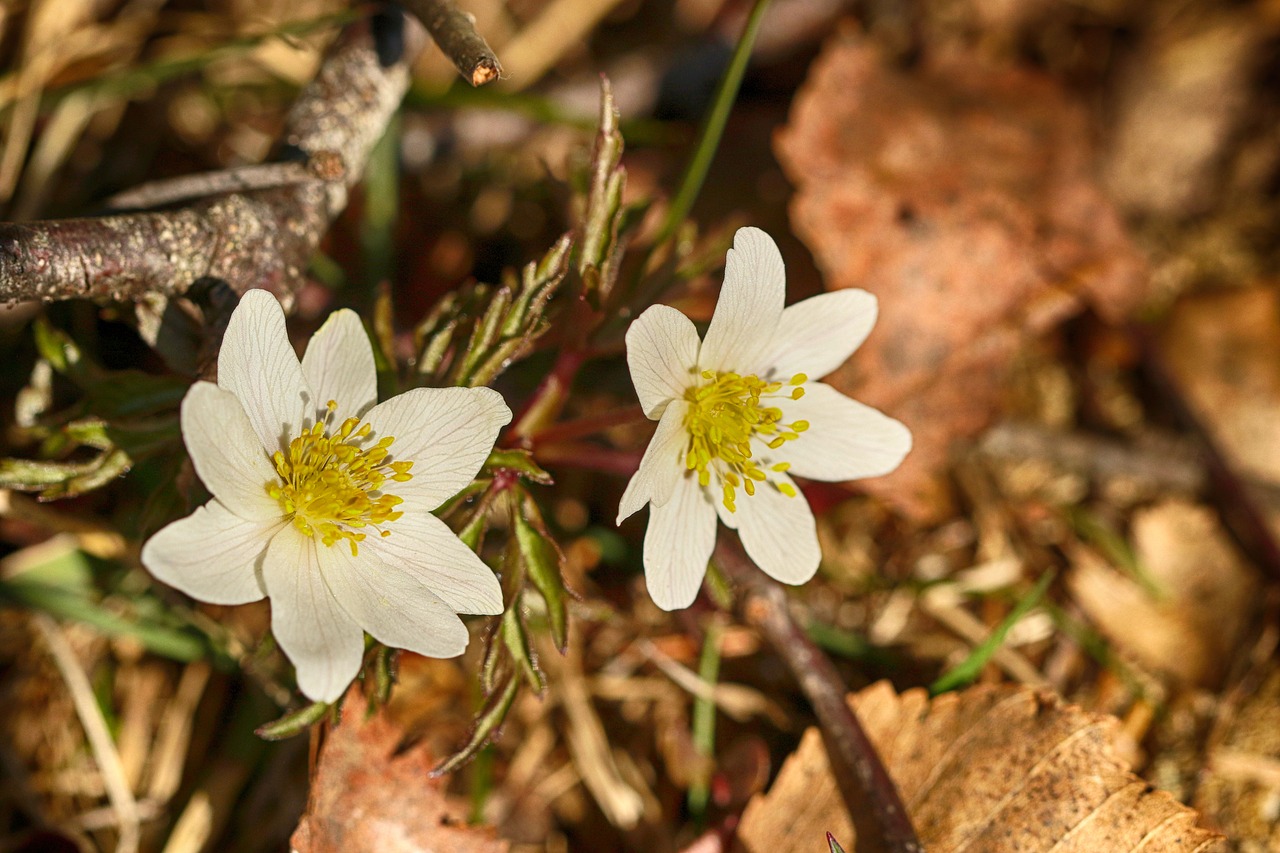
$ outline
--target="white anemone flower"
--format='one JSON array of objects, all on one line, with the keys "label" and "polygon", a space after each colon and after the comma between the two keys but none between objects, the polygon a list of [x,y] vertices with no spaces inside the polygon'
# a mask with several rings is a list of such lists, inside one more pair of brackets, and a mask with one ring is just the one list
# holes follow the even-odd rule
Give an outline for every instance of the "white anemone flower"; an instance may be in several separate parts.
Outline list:
[{"label": "white anemone flower", "polygon": [[233,606],[270,597],[272,632],[296,669],[299,689],[315,701],[337,700],[361,668],[365,631],[386,645],[434,657],[454,657],[463,651],[470,637],[457,613],[498,614],[504,606],[495,574],[430,512],[471,483],[512,414],[499,394],[488,388],[414,389],[376,405],[376,373],[372,348],[356,313],[337,310],[311,340],[300,363],[288,340],[281,306],[269,292],[256,290],[246,293],[230,319],[218,361],[218,383],[195,382],[181,404],[181,430],[196,472],[214,498],[190,515],[163,528],[143,546],[141,561],[156,578],[202,601]]},{"label": "white anemone flower", "polygon": [[723,286],[704,340],[700,340],[692,322],[677,309],[660,305],[650,307],[628,328],[626,343],[631,378],[646,416],[659,424],[620,502],[618,524],[647,504],[651,507],[643,554],[647,585],[654,602],[667,611],[687,607],[696,596],[714,546],[718,519],[737,532],[747,553],[762,570],[783,583],[800,584],[814,576],[821,557],[813,513],[790,475],[825,481],[841,481],[883,475],[895,469],[911,448],[911,434],[903,424],[816,381],[839,367],[866,338],[877,319],[877,299],[865,290],[843,289],[818,295],[786,308],[784,263],[774,241],[760,229],[740,228],[728,253]]}]

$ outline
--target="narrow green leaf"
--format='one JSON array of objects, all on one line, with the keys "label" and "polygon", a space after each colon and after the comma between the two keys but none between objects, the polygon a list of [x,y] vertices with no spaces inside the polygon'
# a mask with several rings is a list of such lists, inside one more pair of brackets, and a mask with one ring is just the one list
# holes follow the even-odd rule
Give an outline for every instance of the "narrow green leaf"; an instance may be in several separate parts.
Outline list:
[{"label": "narrow green leaf", "polygon": [[25,579],[20,576],[0,581],[0,602],[42,611],[58,618],[85,624],[108,636],[133,638],[149,651],[165,658],[185,662],[216,658],[206,637],[192,631],[158,624],[138,618],[126,618],[106,609],[87,591],[78,591],[57,585]]},{"label": "narrow green leaf", "polygon": [[32,327],[34,343],[41,357],[47,361],[58,373],[66,375],[78,366],[81,356],[80,350],[68,335],[52,326],[42,315],[37,317]]},{"label": "narrow green leaf", "polygon": [[371,701],[383,706],[389,701],[395,680],[395,666],[397,655],[396,650],[384,645],[379,645],[374,658],[374,676],[375,688],[370,697]]},{"label": "narrow green leaf", "polygon": [[126,473],[132,467],[132,459],[122,450],[116,449],[104,453],[98,457],[95,465],[88,470],[46,488],[40,494],[40,499],[47,500],[75,497],[104,486]]},{"label": "narrow green leaf", "polygon": [[520,598],[518,597],[504,613],[501,628],[503,643],[509,654],[531,687],[540,694],[546,687],[545,679],[536,664],[526,630],[520,615]]},{"label": "narrow green leaf", "polygon": [[331,704],[322,702],[315,702],[298,710],[285,715],[274,721],[257,728],[255,732],[259,738],[269,741],[277,741],[298,735],[307,730],[310,726],[319,721],[330,711]]},{"label": "narrow green leaf", "polygon": [[474,729],[467,743],[457,752],[431,771],[430,776],[437,777],[453,772],[475,756],[489,741],[504,721],[513,703],[518,690],[519,682],[516,678],[510,677],[500,691],[494,691],[477,717]]},{"label": "narrow green leaf", "polygon": [[995,652],[1002,646],[1009,631],[1043,598],[1055,576],[1054,572],[1046,572],[1028,595],[1022,599],[982,643],[975,647],[965,660],[938,678],[930,687],[930,695],[937,695],[969,684],[975,680]]},{"label": "narrow green leaf", "polygon": [[362,272],[366,287],[373,289],[389,282],[395,273],[395,238],[398,214],[400,209],[399,187],[400,179],[400,118],[398,112],[389,121],[383,134],[370,152],[363,174],[364,202],[359,230],[362,259]]},{"label": "narrow green leaf", "polygon": [[24,491],[35,491],[59,484],[92,470],[97,464],[96,460],[75,463],[42,461],[13,458],[0,459],[0,487]]},{"label": "narrow green leaf", "polygon": [[756,0],[751,10],[728,67],[718,86],[711,109],[703,125],[697,145],[682,177],[680,185],[653,244],[658,246],[670,239],[684,222],[699,194],[722,137],[730,113],[735,101],[766,11],[771,0]]},{"label": "narrow green leaf", "polygon": [[618,114],[609,83],[606,77],[601,82],[599,125],[592,156],[590,181],[585,208],[579,227],[581,236],[577,269],[583,281],[584,295],[593,307],[599,309],[608,296],[616,274],[616,262],[621,250],[618,239],[619,216],[627,173],[620,165],[624,144],[618,128]]},{"label": "narrow green leaf", "polygon": [[567,596],[561,571],[563,556],[558,547],[549,536],[533,502],[526,496],[512,514],[517,543],[524,566],[529,578],[546,603],[553,642],[562,653],[567,644]]},{"label": "narrow green leaf", "polygon": [[491,350],[487,357],[466,377],[465,383],[467,387],[479,387],[489,385],[508,366],[513,362],[528,343],[527,339],[520,338],[503,341]]},{"label": "narrow green leaf", "polygon": [[551,475],[539,466],[533,459],[531,452],[523,449],[494,449],[485,462],[482,470],[491,475],[501,469],[517,473],[524,480],[541,485],[552,485],[554,481]]}]

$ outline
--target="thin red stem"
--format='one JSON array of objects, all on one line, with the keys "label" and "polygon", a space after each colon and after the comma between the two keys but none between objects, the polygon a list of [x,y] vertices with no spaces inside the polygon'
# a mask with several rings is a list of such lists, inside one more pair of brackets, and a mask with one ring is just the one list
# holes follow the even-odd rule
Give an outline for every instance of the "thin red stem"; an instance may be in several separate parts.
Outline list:
[{"label": "thin red stem", "polygon": [[635,405],[603,412],[557,423],[528,437],[528,441],[533,445],[549,444],[593,435],[613,427],[647,421],[643,410],[639,405]]},{"label": "thin red stem", "polygon": [[540,423],[553,421],[563,405],[568,390],[587,356],[581,349],[567,348],[561,351],[554,365],[527,401],[516,418],[504,444],[508,446],[523,445],[528,443],[531,433],[537,432]]},{"label": "thin red stem", "polygon": [[641,453],[633,451],[616,451],[593,444],[578,442],[560,442],[555,444],[537,445],[534,455],[537,462],[548,467],[559,466],[581,468],[628,477],[635,473],[639,465]]}]

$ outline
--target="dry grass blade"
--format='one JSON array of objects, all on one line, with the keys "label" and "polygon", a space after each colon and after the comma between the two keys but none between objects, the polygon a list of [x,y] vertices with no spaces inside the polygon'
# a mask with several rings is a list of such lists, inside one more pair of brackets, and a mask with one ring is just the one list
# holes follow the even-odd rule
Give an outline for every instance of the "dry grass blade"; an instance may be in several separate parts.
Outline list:
[{"label": "dry grass blade", "polygon": [[99,769],[107,795],[115,812],[120,836],[116,848],[116,853],[135,853],[139,844],[140,815],[137,802],[129,786],[125,771],[87,676],[77,660],[73,650],[52,618],[40,613],[33,613],[30,619],[45,641],[70,694]]}]

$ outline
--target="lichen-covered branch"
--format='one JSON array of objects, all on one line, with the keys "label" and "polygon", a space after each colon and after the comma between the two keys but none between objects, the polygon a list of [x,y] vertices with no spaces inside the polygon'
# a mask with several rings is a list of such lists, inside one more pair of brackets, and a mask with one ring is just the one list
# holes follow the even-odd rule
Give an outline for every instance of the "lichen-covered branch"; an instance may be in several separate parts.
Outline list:
[{"label": "lichen-covered branch", "polygon": [[[117,207],[182,203],[162,209],[90,218],[20,224],[0,222],[0,301],[39,299],[47,302],[76,297],[108,298],[128,301],[180,295],[199,279],[211,277],[223,280],[237,292],[262,286],[287,295],[301,285],[307,262],[330,224],[346,205],[349,187],[360,179],[369,154],[401,102],[409,82],[409,64],[426,39],[417,23],[400,16],[405,28],[393,57],[378,43],[368,20],[347,26],[328,51],[317,77],[303,90],[287,116],[284,140],[287,152],[305,160],[305,168],[258,169],[183,178],[146,185],[115,200]],[[212,194],[189,199],[205,185]]]},{"label": "lichen-covered branch", "polygon": [[501,76],[502,68],[496,55],[476,29],[471,17],[459,9],[453,0],[402,0],[403,5],[413,13],[425,26],[438,47],[453,63],[463,77],[475,87],[483,85]]}]

